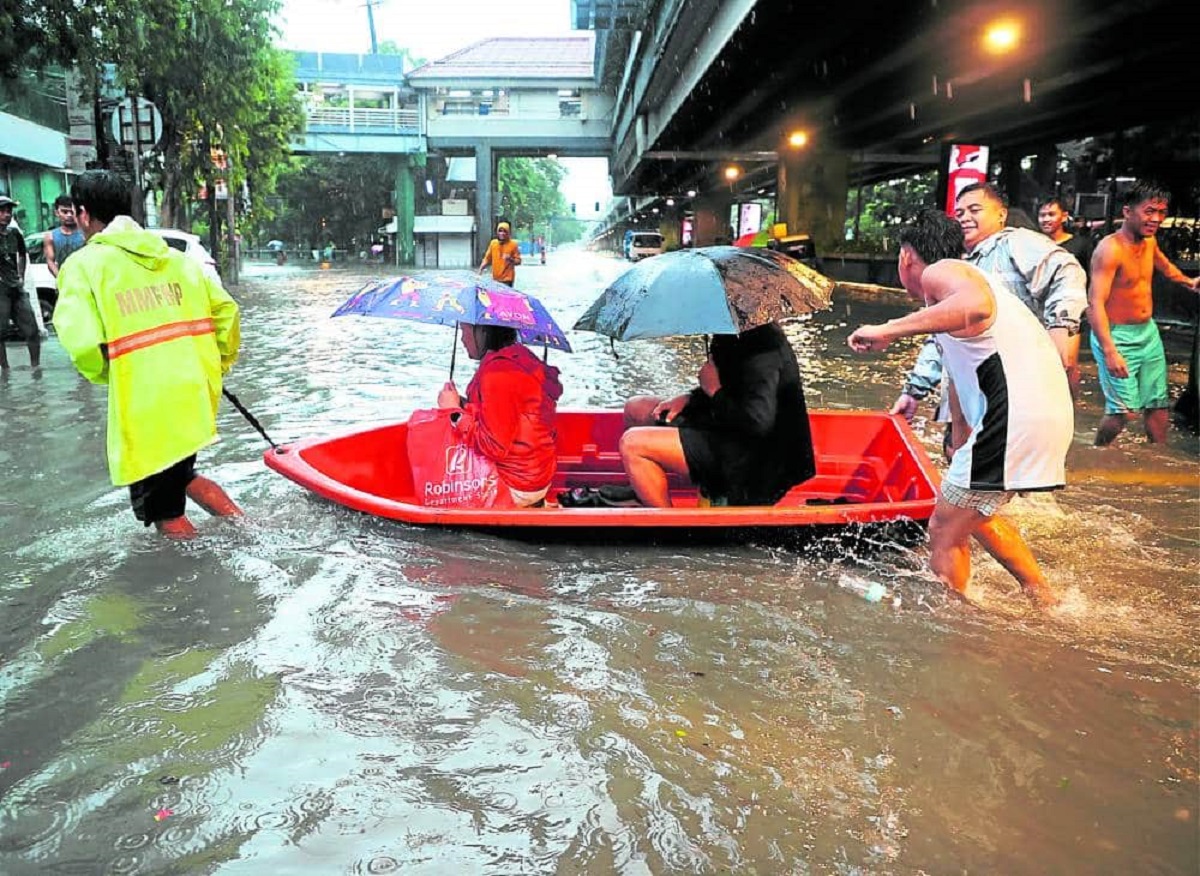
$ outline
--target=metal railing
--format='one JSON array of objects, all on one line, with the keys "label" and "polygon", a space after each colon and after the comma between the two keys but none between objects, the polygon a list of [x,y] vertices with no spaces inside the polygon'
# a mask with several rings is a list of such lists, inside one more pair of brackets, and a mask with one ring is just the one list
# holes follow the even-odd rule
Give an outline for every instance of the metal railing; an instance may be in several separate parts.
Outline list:
[{"label": "metal railing", "polygon": [[557,110],[528,110],[514,111],[511,107],[471,101],[446,101],[435,108],[436,114],[445,117],[457,117],[472,116],[495,117],[533,121],[546,121],[566,119],[582,120],[582,105],[580,101],[562,102]]},{"label": "metal railing", "polygon": [[318,107],[307,110],[308,126],[332,127],[352,131],[376,132],[381,131],[418,131],[420,127],[419,111],[415,109],[398,109],[331,107]]}]

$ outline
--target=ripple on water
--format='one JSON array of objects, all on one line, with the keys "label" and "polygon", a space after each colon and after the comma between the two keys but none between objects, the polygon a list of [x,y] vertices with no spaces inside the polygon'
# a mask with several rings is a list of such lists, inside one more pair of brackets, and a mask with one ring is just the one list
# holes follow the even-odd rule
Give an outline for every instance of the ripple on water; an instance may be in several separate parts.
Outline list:
[{"label": "ripple on water", "polygon": [[379,874],[385,874],[398,872],[400,868],[400,862],[391,856],[381,855],[370,859],[364,863],[360,862],[361,869],[356,868],[353,872],[359,872],[376,876]]},{"label": "ripple on water", "polygon": [[139,855],[130,854],[117,857],[109,861],[105,868],[104,872],[105,876],[126,876],[126,874],[132,874],[137,873],[142,869],[143,858]]},{"label": "ripple on water", "polygon": [[31,858],[43,858],[58,845],[70,819],[70,806],[65,801],[40,799],[36,796],[9,792],[0,808],[0,852],[15,851],[25,853]]}]

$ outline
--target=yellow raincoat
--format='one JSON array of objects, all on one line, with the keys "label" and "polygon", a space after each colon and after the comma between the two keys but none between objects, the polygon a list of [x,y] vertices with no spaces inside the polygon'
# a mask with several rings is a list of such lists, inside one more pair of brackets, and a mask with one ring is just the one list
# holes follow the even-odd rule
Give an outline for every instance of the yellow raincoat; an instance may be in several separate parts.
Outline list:
[{"label": "yellow raincoat", "polygon": [[109,384],[107,455],[113,485],[129,485],[167,468],[217,439],[216,413],[221,393],[221,377],[235,361],[240,343],[239,307],[221,286],[206,276],[200,266],[124,215],[117,217],[64,264],[57,278],[59,297],[53,318],[58,337],[82,375],[94,383]]}]

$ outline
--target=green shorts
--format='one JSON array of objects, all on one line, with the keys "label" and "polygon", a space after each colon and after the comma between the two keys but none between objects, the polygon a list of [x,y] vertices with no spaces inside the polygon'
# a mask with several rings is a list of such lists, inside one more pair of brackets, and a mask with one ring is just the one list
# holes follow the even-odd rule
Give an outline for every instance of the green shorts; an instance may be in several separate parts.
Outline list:
[{"label": "green shorts", "polygon": [[1126,362],[1128,374],[1125,378],[1114,377],[1106,367],[1103,352],[1093,332],[1090,336],[1090,346],[1097,364],[1099,380],[1105,399],[1105,414],[1125,414],[1168,407],[1167,366],[1164,350],[1156,324],[1151,320],[1141,324],[1113,325],[1109,328],[1114,343]]}]

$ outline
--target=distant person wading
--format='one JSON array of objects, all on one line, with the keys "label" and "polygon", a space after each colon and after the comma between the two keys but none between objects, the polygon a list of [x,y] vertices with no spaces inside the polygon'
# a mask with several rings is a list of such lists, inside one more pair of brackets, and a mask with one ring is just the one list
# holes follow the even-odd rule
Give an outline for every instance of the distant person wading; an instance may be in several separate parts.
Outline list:
[{"label": "distant person wading", "polygon": [[507,221],[501,221],[496,227],[496,237],[491,240],[478,269],[481,274],[487,265],[491,265],[493,279],[509,286],[515,286],[515,266],[522,263],[519,245],[511,239],[511,226]]}]

